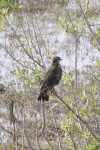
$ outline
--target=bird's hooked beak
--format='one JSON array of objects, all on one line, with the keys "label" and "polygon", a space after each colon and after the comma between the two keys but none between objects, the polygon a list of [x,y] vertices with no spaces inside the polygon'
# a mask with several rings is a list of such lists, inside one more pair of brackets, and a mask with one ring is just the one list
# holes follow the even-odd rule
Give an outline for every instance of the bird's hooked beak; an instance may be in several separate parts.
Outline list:
[{"label": "bird's hooked beak", "polygon": [[59,63],[62,59],[60,57]]},{"label": "bird's hooked beak", "polygon": [[61,58],[57,61],[60,62],[62,59]]}]

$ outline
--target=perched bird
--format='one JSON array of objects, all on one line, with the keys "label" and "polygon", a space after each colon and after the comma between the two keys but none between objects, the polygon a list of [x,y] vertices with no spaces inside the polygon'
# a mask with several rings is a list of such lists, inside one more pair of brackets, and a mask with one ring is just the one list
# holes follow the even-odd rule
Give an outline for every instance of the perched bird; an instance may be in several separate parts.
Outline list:
[{"label": "perched bird", "polygon": [[44,77],[44,82],[43,80],[42,86],[40,90],[40,95],[39,93],[38,101],[44,100],[42,101],[48,101],[49,99],[49,91],[53,89],[55,85],[57,85],[58,84],[60,80],[62,75],[62,71],[61,67],[59,63],[62,59],[59,57],[54,57],[51,65],[47,71]]}]

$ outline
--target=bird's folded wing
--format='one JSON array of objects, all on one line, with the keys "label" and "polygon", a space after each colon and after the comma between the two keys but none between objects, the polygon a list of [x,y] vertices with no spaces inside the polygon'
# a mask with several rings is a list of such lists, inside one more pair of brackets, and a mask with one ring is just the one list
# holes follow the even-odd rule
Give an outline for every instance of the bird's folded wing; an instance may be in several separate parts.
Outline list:
[{"label": "bird's folded wing", "polygon": [[52,65],[47,71],[44,77],[45,81],[47,80],[51,80],[53,77],[55,70],[55,66]]}]

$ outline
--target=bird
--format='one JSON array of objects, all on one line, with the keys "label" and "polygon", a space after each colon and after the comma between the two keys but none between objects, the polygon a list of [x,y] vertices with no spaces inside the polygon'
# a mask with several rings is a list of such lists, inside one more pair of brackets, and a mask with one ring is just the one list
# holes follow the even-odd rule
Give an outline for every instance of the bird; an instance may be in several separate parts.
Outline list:
[{"label": "bird", "polygon": [[42,102],[47,101],[49,100],[49,91],[51,91],[54,87],[56,84],[57,86],[60,81],[62,74],[62,69],[59,62],[62,60],[60,57],[57,56],[53,58],[52,63],[48,70],[47,71],[44,76],[44,80],[42,84],[42,86],[40,90],[40,93],[38,97],[38,101],[44,101]]}]

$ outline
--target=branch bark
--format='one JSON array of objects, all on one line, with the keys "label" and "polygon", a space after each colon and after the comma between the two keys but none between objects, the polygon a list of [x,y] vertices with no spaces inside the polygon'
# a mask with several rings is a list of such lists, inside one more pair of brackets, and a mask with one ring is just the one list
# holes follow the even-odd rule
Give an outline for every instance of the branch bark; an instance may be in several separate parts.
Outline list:
[{"label": "branch bark", "polygon": [[77,148],[73,137],[71,131],[68,132],[68,133],[72,142],[74,149],[77,150]]},{"label": "branch bark", "polygon": [[99,47],[100,47],[100,41],[99,40],[95,35],[93,31],[90,26],[89,27],[88,21],[85,14],[86,14],[83,10],[83,9],[80,2],[77,0],[75,0],[79,7],[80,7],[83,17],[83,18],[85,21],[85,22],[89,29],[91,34],[92,34],[93,37],[96,41]]},{"label": "branch bark", "polygon": [[[23,133],[24,131],[24,135],[25,135],[28,146],[28,149],[31,150],[36,150],[36,149],[32,147],[29,139],[27,133],[26,129],[24,127],[24,129]],[[5,102],[2,96],[0,94],[0,100],[6,109],[9,111],[9,108]],[[15,121],[17,124],[18,125],[22,128],[23,131],[23,125],[22,124],[14,115]]]},{"label": "branch bark", "polygon": [[59,149],[62,150],[61,142],[60,139],[59,130],[56,128],[58,128],[56,124],[56,120],[54,115],[53,108],[51,108],[51,110],[54,122],[56,130],[57,130],[57,134],[59,146]]},{"label": "branch bark", "polygon": [[49,146],[51,150],[54,150],[53,146],[51,145],[47,137],[46,137],[44,132],[45,128],[45,118],[44,107],[44,103],[41,103],[42,116],[42,135],[44,139],[45,139]]},{"label": "branch bark", "polygon": [[71,107],[65,102],[64,101],[61,97],[56,94],[57,98],[61,100],[65,105],[66,107],[67,105],[68,109],[72,111],[81,122],[82,120],[82,124],[83,122],[86,126],[87,125],[88,128],[93,137],[100,143],[100,140],[93,131],[90,126],[88,122],[82,119]]}]

